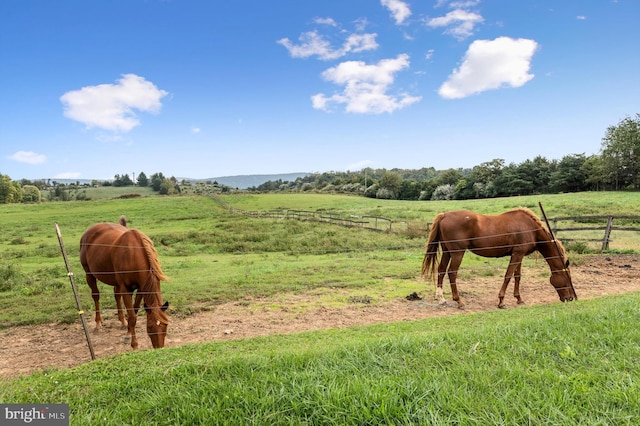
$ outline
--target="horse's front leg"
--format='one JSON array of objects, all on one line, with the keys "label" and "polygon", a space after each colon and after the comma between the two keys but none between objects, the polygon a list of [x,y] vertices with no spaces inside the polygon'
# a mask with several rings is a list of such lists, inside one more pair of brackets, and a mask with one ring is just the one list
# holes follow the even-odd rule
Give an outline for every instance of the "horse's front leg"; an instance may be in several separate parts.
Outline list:
[{"label": "horse's front leg", "polygon": [[96,278],[90,274],[86,274],[86,280],[91,290],[91,294],[94,301],[95,309],[95,318],[96,330],[99,330],[101,327],[102,317],[101,317],[99,300],[100,294],[97,284]]},{"label": "horse's front leg", "polygon": [[518,270],[522,260],[522,255],[516,253],[512,253],[507,270],[505,274],[504,280],[498,296],[499,300],[498,308],[506,308],[504,303],[504,299],[508,285],[510,281],[516,270]]},{"label": "horse's front leg", "polygon": [[444,279],[450,259],[450,253],[446,251],[443,251],[441,259],[438,266],[438,272],[436,289],[436,293],[435,297],[439,304],[442,305],[446,304],[446,300],[443,295],[443,283]]},{"label": "horse's front leg", "polygon": [[137,341],[135,330],[137,318],[137,315],[133,307],[132,292],[127,291],[123,293],[123,300],[127,311],[128,329],[128,333],[131,338],[131,347],[134,349],[138,349],[139,345]]},{"label": "horse's front leg", "polygon": [[451,255],[451,260],[448,271],[449,280],[451,288],[453,300],[457,302],[458,308],[463,309],[464,303],[462,302],[457,289],[457,273],[463,259],[464,251],[460,251]]}]

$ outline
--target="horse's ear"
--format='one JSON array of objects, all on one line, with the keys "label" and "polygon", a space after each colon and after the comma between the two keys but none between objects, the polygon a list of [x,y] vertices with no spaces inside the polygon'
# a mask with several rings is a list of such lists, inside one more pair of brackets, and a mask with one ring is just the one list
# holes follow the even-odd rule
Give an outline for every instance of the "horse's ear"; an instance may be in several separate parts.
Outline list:
[{"label": "horse's ear", "polygon": [[161,309],[163,310],[167,310],[169,306],[169,302],[167,301],[166,300]]},{"label": "horse's ear", "polygon": [[568,268],[570,264],[569,260],[567,258],[567,261],[565,263],[565,268]]}]

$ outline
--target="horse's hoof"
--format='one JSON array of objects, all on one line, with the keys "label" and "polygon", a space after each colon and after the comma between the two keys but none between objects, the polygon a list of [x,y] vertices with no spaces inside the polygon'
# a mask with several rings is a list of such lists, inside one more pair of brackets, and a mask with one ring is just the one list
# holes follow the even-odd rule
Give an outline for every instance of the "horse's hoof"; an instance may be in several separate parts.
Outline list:
[{"label": "horse's hoof", "polygon": [[501,309],[507,309],[507,306],[505,305],[498,305],[498,308]]},{"label": "horse's hoof", "polygon": [[524,301],[518,301],[518,303],[517,301],[518,305],[524,305],[527,303]]}]

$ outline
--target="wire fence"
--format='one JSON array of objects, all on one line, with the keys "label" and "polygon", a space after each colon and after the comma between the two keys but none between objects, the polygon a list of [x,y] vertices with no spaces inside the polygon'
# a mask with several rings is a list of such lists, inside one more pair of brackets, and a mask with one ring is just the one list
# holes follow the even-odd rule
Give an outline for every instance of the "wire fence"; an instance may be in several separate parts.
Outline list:
[{"label": "wire fence", "polygon": [[[611,237],[613,231],[640,232],[640,216],[577,216],[549,218],[554,233],[562,235],[557,238],[564,241],[594,240],[601,243],[604,250],[613,241]],[[389,232],[397,230],[400,224],[407,223],[378,216],[355,216],[343,217],[338,213],[322,211],[311,211],[291,209],[280,209],[265,211],[247,211],[233,207],[218,197],[213,196],[219,203],[234,213],[256,218],[262,218],[311,221],[342,226]],[[463,265],[458,272],[458,276],[462,281],[471,280],[475,277],[496,277],[496,289],[501,283],[508,263],[487,262],[483,264],[472,263]],[[551,270],[547,262],[540,262],[537,256],[531,256],[524,258],[521,275],[536,278],[558,271]],[[344,249],[338,249],[331,253],[338,255],[343,254],[364,253],[380,250],[397,250],[418,251],[421,258],[426,247],[422,243],[418,245],[410,244],[399,246]],[[115,293],[114,288],[101,285],[102,301],[104,305],[100,310],[102,314],[117,316],[118,312],[113,297],[103,297]],[[174,288],[160,291],[166,299],[174,295],[189,300],[209,299],[210,293],[199,294],[187,289]],[[420,264],[416,262],[415,281],[424,289],[430,289],[433,283],[421,281]],[[90,306],[85,306],[86,311],[78,309],[81,316],[92,319],[95,314],[92,302]],[[580,236],[580,232],[603,232],[603,238],[587,238]],[[110,271],[102,271],[95,274],[112,274],[118,272]],[[311,249],[309,253],[296,251],[296,254],[313,254]],[[327,254],[326,249],[318,253]],[[481,237],[490,238],[496,236]]]}]

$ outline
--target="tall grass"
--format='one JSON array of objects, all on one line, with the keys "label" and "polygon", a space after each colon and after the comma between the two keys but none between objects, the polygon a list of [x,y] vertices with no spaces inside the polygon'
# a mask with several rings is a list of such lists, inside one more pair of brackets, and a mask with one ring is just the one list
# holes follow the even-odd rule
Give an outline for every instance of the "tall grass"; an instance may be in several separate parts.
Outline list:
[{"label": "tall grass", "polygon": [[67,370],[46,372],[6,382],[0,390],[0,399],[5,403],[31,403],[35,401],[70,404],[72,425],[148,424],[168,425],[195,424],[338,424],[342,425],[383,424],[547,424],[632,425],[640,418],[640,371],[634,366],[640,354],[640,329],[634,325],[640,312],[640,294],[594,300],[426,320],[222,342],[124,354]]}]

